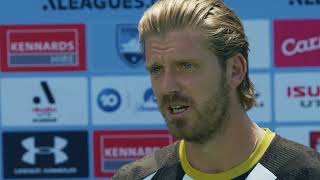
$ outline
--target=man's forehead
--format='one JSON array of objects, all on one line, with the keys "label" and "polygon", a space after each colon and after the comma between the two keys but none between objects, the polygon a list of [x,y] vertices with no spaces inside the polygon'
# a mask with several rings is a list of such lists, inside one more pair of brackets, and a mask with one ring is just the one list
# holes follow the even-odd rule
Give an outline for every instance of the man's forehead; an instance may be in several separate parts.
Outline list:
[{"label": "man's forehead", "polygon": [[191,51],[197,50],[205,48],[203,45],[204,44],[203,37],[200,32],[190,31],[172,31],[160,36],[161,35],[154,35],[149,37],[145,42],[144,49],[147,56],[150,52],[167,51],[177,51],[181,53],[185,53],[186,50]]},{"label": "man's forehead", "polygon": [[180,30],[173,30],[163,33],[155,33],[151,34],[147,37],[145,43],[150,42],[165,43],[173,39],[178,40],[187,40],[189,41],[200,40],[204,39],[202,34],[201,31],[197,30],[192,30],[182,29]]}]

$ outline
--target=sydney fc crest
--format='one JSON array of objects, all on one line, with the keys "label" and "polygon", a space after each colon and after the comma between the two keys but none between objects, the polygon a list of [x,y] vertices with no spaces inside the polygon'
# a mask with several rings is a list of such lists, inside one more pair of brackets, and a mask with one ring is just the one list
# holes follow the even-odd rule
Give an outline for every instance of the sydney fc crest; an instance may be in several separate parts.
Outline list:
[{"label": "sydney fc crest", "polygon": [[130,65],[136,65],[143,61],[143,54],[140,47],[139,38],[139,32],[138,34],[137,24],[123,24],[121,25],[117,25],[117,47],[118,53],[123,61],[129,64]]}]

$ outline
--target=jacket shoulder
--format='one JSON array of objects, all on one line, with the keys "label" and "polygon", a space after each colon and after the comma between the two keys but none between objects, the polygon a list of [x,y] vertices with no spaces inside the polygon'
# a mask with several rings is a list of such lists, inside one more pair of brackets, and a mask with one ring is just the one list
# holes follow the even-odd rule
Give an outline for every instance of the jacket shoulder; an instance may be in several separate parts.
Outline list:
[{"label": "jacket shoulder", "polygon": [[284,138],[278,135],[277,135],[273,141],[265,154],[261,160],[261,163],[274,173],[279,179],[286,179],[290,180],[303,179],[307,180],[316,179],[320,179],[320,154],[314,150],[301,144],[292,141]]}]

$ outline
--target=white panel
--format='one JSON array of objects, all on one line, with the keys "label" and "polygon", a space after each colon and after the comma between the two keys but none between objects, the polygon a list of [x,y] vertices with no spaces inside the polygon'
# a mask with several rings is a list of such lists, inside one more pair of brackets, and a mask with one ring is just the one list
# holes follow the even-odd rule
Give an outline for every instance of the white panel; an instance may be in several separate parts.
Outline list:
[{"label": "white panel", "polygon": [[250,78],[254,84],[255,90],[256,90],[257,102],[257,106],[254,107],[250,110],[248,112],[249,117],[254,121],[259,122],[270,122],[271,120],[271,89],[270,85],[271,85],[270,79],[270,75],[268,74],[252,74],[251,73]]},{"label": "white panel", "polygon": [[290,73],[286,74],[275,74],[275,104],[276,120],[279,121],[293,122],[296,121],[320,121],[320,77],[320,73]]},{"label": "white panel", "polygon": [[53,125],[86,125],[88,122],[88,116],[87,111],[88,107],[87,96],[87,78],[67,78],[6,78],[1,81],[2,90],[1,91],[2,117],[2,122],[4,126],[10,126]]},{"label": "white panel", "polygon": [[243,23],[245,30],[246,35],[247,35],[250,46],[249,57],[249,67],[250,69],[255,68],[269,68],[271,64],[270,51],[271,53],[270,37],[271,39],[270,28],[270,22],[267,20],[244,20]]},{"label": "white panel", "polygon": [[[157,105],[153,100],[152,92],[145,100],[144,96],[147,90],[150,90],[151,87],[148,76],[115,76],[111,77],[94,77],[92,80],[92,104],[93,122],[96,124],[165,124],[162,116],[158,110]],[[104,100],[104,105],[99,105],[99,102],[103,102]]]}]

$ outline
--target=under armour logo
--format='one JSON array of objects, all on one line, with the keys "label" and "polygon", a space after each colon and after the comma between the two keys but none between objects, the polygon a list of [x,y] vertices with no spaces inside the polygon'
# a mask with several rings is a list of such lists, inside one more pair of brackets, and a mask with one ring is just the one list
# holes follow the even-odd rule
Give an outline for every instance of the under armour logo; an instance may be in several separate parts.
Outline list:
[{"label": "under armour logo", "polygon": [[52,147],[48,146],[44,146],[36,147],[35,144],[35,137],[29,137],[25,139],[21,142],[22,146],[29,152],[24,153],[22,157],[22,161],[26,163],[34,165],[35,163],[36,165],[36,155],[48,155],[53,154],[54,156],[54,162],[55,164],[59,164],[63,163],[68,160],[68,156],[61,150],[66,147],[68,143],[65,139],[55,136],[54,139],[54,146]]}]

